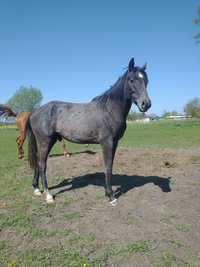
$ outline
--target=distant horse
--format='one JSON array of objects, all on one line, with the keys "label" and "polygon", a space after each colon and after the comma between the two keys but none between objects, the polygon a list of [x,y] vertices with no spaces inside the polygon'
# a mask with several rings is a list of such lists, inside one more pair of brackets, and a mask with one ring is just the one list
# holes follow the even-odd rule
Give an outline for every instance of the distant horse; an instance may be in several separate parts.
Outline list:
[{"label": "distant horse", "polygon": [[[17,138],[16,141],[18,148],[18,157],[19,159],[23,159],[24,158],[24,154],[23,145],[25,141],[26,137],[27,125],[28,119],[31,113],[29,112],[22,112],[18,113],[18,114],[12,111],[9,107],[4,105],[0,105],[0,116],[5,114],[9,117],[16,117],[16,123],[18,130],[19,128],[19,133]],[[65,143],[63,137],[61,140],[60,138],[61,144],[61,146],[64,152],[65,157],[70,155],[66,149]]]},{"label": "distant horse", "polygon": [[43,191],[46,195],[46,200],[48,204],[54,201],[53,197],[48,190],[46,175],[47,158],[50,151],[56,140],[62,137],[72,142],[83,144],[100,144],[102,147],[105,166],[105,193],[109,198],[112,205],[116,205],[116,199],[112,190],[110,181],[112,176],[112,169],[115,152],[118,144],[118,140],[123,136],[126,128],[126,118],[133,102],[136,104],[141,112],[145,112],[150,108],[151,102],[148,96],[146,88],[148,82],[148,78],[145,70],[146,66],[136,68],[133,57],[129,63],[127,71],[123,75],[111,88],[101,95],[96,97],[90,103],[74,103],[55,101],[50,102],[36,110],[30,115],[28,124],[29,136],[29,159],[30,165],[34,170],[34,178],[32,183],[35,195],[41,195],[38,183],[39,177],[41,175]]}]

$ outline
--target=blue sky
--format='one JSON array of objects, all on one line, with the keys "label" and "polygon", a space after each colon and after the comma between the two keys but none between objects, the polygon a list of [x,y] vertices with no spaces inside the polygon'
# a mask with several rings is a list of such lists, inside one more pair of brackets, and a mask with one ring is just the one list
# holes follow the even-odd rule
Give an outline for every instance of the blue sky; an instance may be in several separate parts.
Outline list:
[{"label": "blue sky", "polygon": [[[165,110],[176,110],[180,112],[187,101],[194,97],[199,96],[200,88],[200,45],[196,45],[193,36],[200,30],[200,26],[195,26],[192,22],[197,12],[197,5],[200,1],[194,0],[186,0],[166,1],[162,0],[142,1],[127,0],[121,1],[112,0],[106,1],[87,0],[83,1],[61,0],[20,0],[16,1],[6,0],[0,0],[0,103],[5,103],[21,85],[27,86],[31,85],[41,89],[44,97],[43,103],[53,100],[59,100],[75,102],[85,102],[104,91],[117,80],[127,65],[130,58],[134,57],[137,65],[142,65],[147,61],[149,81],[148,89],[152,102],[152,109],[148,112],[160,114]],[[132,110],[138,110],[134,106]]]}]

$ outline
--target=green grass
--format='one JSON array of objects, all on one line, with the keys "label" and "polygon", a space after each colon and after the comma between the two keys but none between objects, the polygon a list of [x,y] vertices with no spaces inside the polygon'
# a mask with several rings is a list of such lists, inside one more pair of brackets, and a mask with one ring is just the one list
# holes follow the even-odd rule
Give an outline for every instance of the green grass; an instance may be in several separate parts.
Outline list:
[{"label": "green grass", "polygon": [[74,213],[69,213],[64,215],[64,217],[68,220],[75,220],[80,218],[80,213],[78,212],[72,212]]},{"label": "green grass", "polygon": [[46,248],[38,250],[39,249],[28,249],[21,254],[17,257],[13,257],[5,266],[14,267],[21,266],[19,267],[26,266],[39,267],[48,266],[54,266],[65,267],[63,266],[72,267],[97,267],[110,266],[106,263],[113,257],[119,257],[120,255],[121,260],[131,254],[140,253],[145,253],[150,252],[146,241],[139,241],[132,244],[120,250],[113,248],[106,248],[106,249],[102,256],[97,257],[93,259],[89,259],[81,255],[81,251],[77,250],[73,248],[66,248],[63,246],[59,247]]},{"label": "green grass", "polygon": [[[163,121],[152,122],[144,124],[143,123],[127,122],[127,129],[124,136],[120,141],[120,145],[126,147],[132,148],[149,147],[172,148],[189,148],[194,147],[194,148],[200,144],[200,137],[199,133],[200,129],[200,120],[172,121],[167,121],[163,120]],[[17,151],[15,144],[15,140],[18,132],[14,129],[0,129],[0,153],[5,156],[0,158],[1,171],[3,167],[5,169],[9,169],[9,167],[13,167],[13,163],[17,168],[22,162],[16,159]],[[79,151],[95,149],[100,147],[97,145],[91,145],[88,147],[82,145],[66,142],[66,146],[71,153],[79,152]],[[57,142],[53,149],[51,153],[56,153],[60,154],[62,151],[59,142]]]},{"label": "green grass", "polygon": [[140,123],[128,123],[127,130],[124,137],[120,143],[123,146],[132,148],[143,147],[148,147],[171,148],[194,148],[200,144],[200,137],[199,133],[200,129],[200,120],[176,121],[166,121],[162,121],[152,122],[144,124]]},{"label": "green grass", "polygon": [[161,253],[161,256],[159,262],[153,265],[155,266],[152,267],[192,267],[194,266],[189,263],[179,259],[174,255],[170,252],[169,251],[165,251]]},{"label": "green grass", "polygon": [[180,241],[176,240],[169,240],[169,243],[175,246],[176,247],[180,248],[184,246]]},{"label": "green grass", "polygon": [[64,266],[73,267],[84,267],[89,266],[87,258],[83,257],[79,251],[71,249],[67,249],[63,247],[54,247],[50,248],[38,249],[33,249],[27,250],[18,257],[17,257],[13,259],[4,266],[11,267],[15,267],[19,266],[21,267],[29,266],[36,267],[53,266],[66,267]]},{"label": "green grass", "polygon": [[178,224],[177,226],[176,224],[176,229],[181,232],[186,233],[190,231],[192,226],[187,224]]},{"label": "green grass", "polygon": [[126,248],[121,248],[123,249],[119,250],[117,254],[123,254],[125,255],[139,253],[147,253],[151,252],[151,245],[149,241],[144,240],[140,240],[129,244]]}]

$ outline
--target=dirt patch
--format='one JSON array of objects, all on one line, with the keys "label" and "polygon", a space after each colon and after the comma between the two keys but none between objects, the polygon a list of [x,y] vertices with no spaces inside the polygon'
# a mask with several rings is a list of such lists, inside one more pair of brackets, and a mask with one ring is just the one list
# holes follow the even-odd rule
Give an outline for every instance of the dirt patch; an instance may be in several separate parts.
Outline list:
[{"label": "dirt patch", "polygon": [[139,240],[153,240],[158,250],[161,251],[169,250],[173,253],[174,249],[179,251],[177,256],[184,257],[184,250],[179,248],[174,248],[173,242],[182,244],[186,248],[191,248],[192,253],[199,255],[200,235],[200,195],[199,191],[200,185],[200,155],[199,151],[179,150],[142,150],[138,149],[134,150],[119,149],[115,158],[112,184],[114,190],[120,192],[120,196],[116,207],[111,207],[104,195],[104,176],[102,172],[103,168],[101,153],[92,154],[88,153],[76,154],[67,159],[63,157],[55,158],[50,158],[48,164],[48,175],[49,181],[52,186],[52,191],[56,196],[56,201],[61,201],[66,197],[72,200],[70,205],[62,208],[67,215],[74,212],[79,212],[79,217],[75,220],[59,221],[59,210],[57,215],[58,219],[54,223],[54,227],[67,227],[76,233],[87,234],[94,234],[99,242],[105,243],[122,245]]},{"label": "dirt patch", "polygon": [[[141,149],[132,150],[124,149],[119,149],[116,154],[113,171],[112,187],[119,195],[117,206],[112,207],[104,196],[104,179],[102,159],[101,153],[76,153],[67,158],[63,156],[49,157],[47,176],[51,191],[55,195],[56,203],[47,213],[43,212],[36,215],[41,219],[37,221],[39,228],[46,231],[63,230],[83,238],[74,242],[82,242],[80,246],[83,252],[91,262],[94,257],[101,256],[107,248],[114,248],[116,252],[112,252],[109,257],[105,260],[106,264],[101,266],[149,266],[178,266],[182,264],[192,263],[192,266],[200,266],[200,161],[200,151],[195,150]],[[130,248],[130,244],[135,244],[135,242],[149,242],[150,246],[148,253],[129,253],[129,257],[121,257],[120,255],[130,250],[122,249],[126,247]],[[72,237],[63,234],[58,241],[63,244]],[[86,246],[92,236],[92,249]],[[46,241],[42,239],[37,242],[37,246]],[[49,241],[56,244],[56,236]]]}]

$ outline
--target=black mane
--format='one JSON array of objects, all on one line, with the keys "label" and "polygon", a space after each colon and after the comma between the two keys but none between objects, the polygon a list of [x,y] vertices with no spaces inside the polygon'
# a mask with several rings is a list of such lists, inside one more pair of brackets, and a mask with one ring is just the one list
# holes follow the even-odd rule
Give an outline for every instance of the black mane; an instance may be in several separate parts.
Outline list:
[{"label": "black mane", "polygon": [[116,82],[116,83],[107,90],[102,94],[95,97],[90,101],[93,102],[97,102],[99,104],[103,105],[107,104],[110,100],[118,100],[122,99],[123,93],[123,82],[126,76],[127,72],[121,76]]}]

